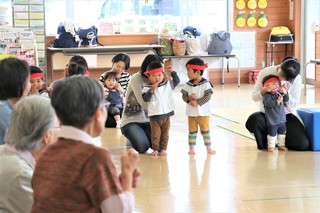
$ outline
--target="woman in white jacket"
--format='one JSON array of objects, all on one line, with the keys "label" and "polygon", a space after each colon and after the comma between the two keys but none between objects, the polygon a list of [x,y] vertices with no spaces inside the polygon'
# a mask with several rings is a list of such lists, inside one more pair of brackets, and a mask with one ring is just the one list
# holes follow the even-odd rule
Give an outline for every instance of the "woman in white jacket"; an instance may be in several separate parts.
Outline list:
[{"label": "woman in white jacket", "polygon": [[263,96],[268,92],[270,92],[270,88],[266,85],[264,88],[262,85],[262,81],[264,77],[271,74],[273,75],[277,75],[284,85],[284,87],[289,95],[289,101],[285,103],[286,121],[287,119],[286,126],[287,130],[285,143],[287,148],[299,151],[309,150],[309,141],[305,132],[304,126],[301,119],[296,111],[296,107],[300,102],[302,81],[301,80],[300,69],[300,65],[297,59],[291,57],[287,57],[282,61],[281,65],[277,66],[266,67],[260,71],[258,78],[254,86],[254,89],[252,93],[252,98],[255,102],[259,102],[259,111],[254,113],[250,115],[246,123],[246,127],[250,132],[254,134],[257,143],[257,147],[259,150],[263,149],[267,149],[267,125],[265,116],[264,112],[263,101]]}]

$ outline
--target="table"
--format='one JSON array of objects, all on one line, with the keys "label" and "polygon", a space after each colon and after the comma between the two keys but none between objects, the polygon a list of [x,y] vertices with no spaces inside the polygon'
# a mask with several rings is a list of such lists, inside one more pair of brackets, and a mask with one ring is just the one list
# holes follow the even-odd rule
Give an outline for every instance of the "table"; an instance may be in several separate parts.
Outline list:
[{"label": "table", "polygon": [[54,70],[63,70],[68,63],[70,58],[74,55],[78,54],[84,56],[89,56],[87,57],[93,56],[93,62],[87,59],[89,68],[103,68],[111,67],[111,61],[112,57],[118,53],[122,52],[126,53],[130,56],[132,67],[140,67],[142,61],[146,55],[151,54],[157,54],[156,49],[164,46],[160,45],[120,45],[118,46],[104,46],[90,47],[68,48],[56,48],[50,47],[46,48],[51,52],[51,83],[54,79]]},{"label": "table", "polygon": [[309,64],[313,64],[320,65],[320,59],[314,59],[312,60],[311,60],[304,65],[304,95],[306,95],[306,79],[307,67]]},{"label": "table", "polygon": [[204,55],[192,55],[174,56],[160,56],[164,59],[185,59],[198,57],[201,58],[216,58],[221,59],[222,63],[221,64],[222,78],[221,83],[224,84],[224,61],[225,57],[227,59],[231,58],[237,60],[238,79],[238,87],[240,87],[240,67],[239,58],[235,56],[237,55],[231,54],[208,54]]},{"label": "table", "polygon": [[[264,65],[269,66],[273,66],[274,64],[274,49],[275,45],[285,45],[285,49],[284,51],[280,51],[278,52],[283,52],[285,53],[285,57],[288,56],[289,56],[288,46],[288,44],[292,44],[294,43],[294,41],[282,41],[276,42],[266,41],[265,58],[266,64]],[[268,53],[270,53],[270,62],[268,65]],[[292,45],[290,52],[292,56],[293,50],[293,45]],[[271,48],[271,50],[269,52],[268,49],[270,46]]]}]

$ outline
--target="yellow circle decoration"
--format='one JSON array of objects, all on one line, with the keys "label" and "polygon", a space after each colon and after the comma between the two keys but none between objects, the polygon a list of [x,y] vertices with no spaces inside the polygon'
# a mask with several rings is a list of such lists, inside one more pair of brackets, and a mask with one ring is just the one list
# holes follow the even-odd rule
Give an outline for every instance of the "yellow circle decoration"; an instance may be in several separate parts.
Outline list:
[{"label": "yellow circle decoration", "polygon": [[267,8],[268,5],[267,0],[259,0],[258,2],[258,6],[260,9],[264,9]]},{"label": "yellow circle decoration", "polygon": [[257,21],[256,20],[254,16],[254,14],[252,10],[248,16],[247,23],[247,25],[250,27],[254,27],[255,26]]},{"label": "yellow circle decoration", "polygon": [[244,0],[237,0],[236,4],[236,8],[239,10],[241,10],[245,9],[245,7],[246,5]]},{"label": "yellow circle decoration", "polygon": [[246,21],[244,17],[243,12],[240,11],[238,15],[237,16],[236,22],[236,26],[240,27],[244,27],[246,23]]},{"label": "yellow circle decoration", "polygon": [[247,4],[248,8],[252,10],[256,9],[257,8],[257,4],[256,0],[249,0]]},{"label": "yellow circle decoration", "polygon": [[267,26],[268,25],[268,21],[265,14],[263,13],[265,12],[261,12],[258,19],[258,26],[263,28]]}]

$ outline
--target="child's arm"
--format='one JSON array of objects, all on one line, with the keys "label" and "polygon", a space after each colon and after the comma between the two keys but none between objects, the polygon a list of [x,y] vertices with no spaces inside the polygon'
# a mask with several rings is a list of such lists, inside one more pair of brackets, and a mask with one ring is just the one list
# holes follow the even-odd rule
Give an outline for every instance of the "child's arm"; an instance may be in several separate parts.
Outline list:
[{"label": "child's arm", "polygon": [[172,90],[173,89],[180,83],[180,79],[176,72],[174,71],[172,71],[171,74],[172,80],[170,81],[171,85]]},{"label": "child's arm", "polygon": [[283,94],[283,102],[288,102],[289,100],[289,94]]},{"label": "child's arm", "polygon": [[142,91],[142,97],[145,102],[149,102],[150,101],[153,94],[156,89],[157,89],[160,82],[158,82],[154,83],[151,87],[144,87]]},{"label": "child's arm", "polygon": [[182,89],[181,91],[182,95],[182,98],[184,102],[188,103],[189,102],[188,98],[189,100],[188,92]]},{"label": "child's arm", "polygon": [[201,106],[210,101],[211,97],[213,93],[212,88],[209,89],[205,91],[203,96],[200,98],[199,98],[196,100],[199,105]]},{"label": "child's arm", "polygon": [[149,102],[150,101],[153,94],[153,93],[150,88],[148,88],[144,87],[142,91],[142,97],[145,102]]}]

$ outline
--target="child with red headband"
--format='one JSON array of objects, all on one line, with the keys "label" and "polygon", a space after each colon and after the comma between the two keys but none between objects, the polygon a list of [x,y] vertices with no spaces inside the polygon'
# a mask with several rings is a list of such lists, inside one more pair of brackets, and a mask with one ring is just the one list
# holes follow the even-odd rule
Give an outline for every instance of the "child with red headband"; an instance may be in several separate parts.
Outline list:
[{"label": "child with red headband", "polygon": [[268,87],[270,92],[267,92],[264,96],[263,102],[265,110],[265,115],[267,123],[267,127],[268,135],[267,134],[268,150],[269,152],[273,152],[277,143],[278,145],[278,149],[282,151],[287,151],[287,148],[285,147],[286,127],[286,117],[284,105],[289,100],[289,96],[285,88],[281,86],[279,78],[275,75],[267,75],[262,82],[264,87]]},{"label": "child with red headband", "polygon": [[148,115],[150,120],[151,132],[151,140],[153,152],[149,155],[156,156],[160,153],[160,156],[165,156],[168,154],[166,152],[169,138],[170,120],[170,116],[174,115],[174,102],[172,94],[172,90],[180,83],[180,79],[175,71],[170,70],[172,79],[170,81],[166,80],[163,65],[161,62],[156,61],[149,64],[147,70],[144,74],[148,76],[150,83],[143,88],[142,93],[142,97],[144,101],[148,103]]},{"label": "child with red headband", "polygon": [[203,60],[199,58],[194,58],[189,60],[186,64],[187,73],[189,80],[185,85],[181,91],[183,100],[187,103],[186,108],[186,112],[188,116],[189,135],[188,139],[189,143],[189,155],[194,155],[195,153],[194,146],[195,148],[198,129],[198,125],[199,126],[208,154],[215,154],[215,151],[211,148],[210,127],[210,100],[213,93],[212,86],[211,82],[206,79],[202,77],[204,69],[207,68],[207,64],[205,64]]},{"label": "child with red headband", "polygon": [[30,68],[30,78],[31,88],[29,94],[31,94],[40,95],[45,97],[49,97],[49,95],[46,89],[43,88],[45,83],[44,82],[44,75],[42,70],[40,67],[33,65],[31,65]]}]

